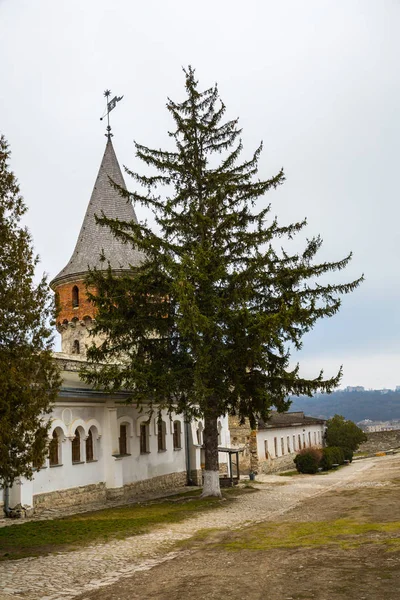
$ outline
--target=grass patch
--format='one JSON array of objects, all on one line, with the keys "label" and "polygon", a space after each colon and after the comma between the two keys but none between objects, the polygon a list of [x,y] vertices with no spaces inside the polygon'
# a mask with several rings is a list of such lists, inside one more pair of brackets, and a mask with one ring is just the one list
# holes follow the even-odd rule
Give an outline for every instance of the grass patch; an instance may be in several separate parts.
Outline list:
[{"label": "grass patch", "polygon": [[322,522],[299,522],[267,523],[232,533],[229,537],[212,544],[213,546],[233,551],[246,550],[267,551],[265,550],[284,548],[302,548],[332,545],[337,545],[344,549],[357,547],[362,544],[387,544],[398,548],[400,544],[400,522],[378,523],[361,523],[348,519],[338,519],[334,521]]},{"label": "grass patch", "polygon": [[73,550],[95,542],[105,542],[145,533],[155,526],[182,521],[197,513],[219,508],[239,495],[246,493],[253,493],[257,490],[232,488],[223,491],[223,500],[216,498],[200,498],[200,490],[186,492],[165,499],[113,508],[93,512],[74,515],[58,519],[42,521],[34,521],[7,527],[0,528],[0,560],[18,559],[30,556],[37,556],[59,551]]}]

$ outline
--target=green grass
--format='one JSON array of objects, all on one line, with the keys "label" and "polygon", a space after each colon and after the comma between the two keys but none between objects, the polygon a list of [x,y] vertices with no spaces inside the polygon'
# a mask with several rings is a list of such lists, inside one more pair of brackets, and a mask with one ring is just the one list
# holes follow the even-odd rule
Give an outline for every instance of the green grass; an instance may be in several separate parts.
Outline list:
[{"label": "green grass", "polygon": [[[58,519],[42,521],[35,521],[0,528],[0,560],[7,560],[42,555],[57,551],[73,550],[85,545],[113,540],[141,534],[147,532],[154,526],[181,521],[192,516],[197,513],[225,506],[226,502],[216,498],[201,499],[200,490],[193,492],[188,492],[162,500],[107,509],[94,512],[80,514]],[[229,489],[223,491],[224,499],[229,502],[234,500],[236,496],[245,493],[253,493],[257,490],[247,490]]]},{"label": "green grass", "polygon": [[365,543],[386,544],[394,548],[400,548],[400,522],[378,523],[361,523],[348,519],[338,519],[334,521],[322,522],[302,522],[265,523],[254,527],[250,527],[237,533],[232,534],[227,538],[211,543],[211,546],[234,551],[248,550],[263,551],[281,548],[302,548],[332,545],[337,545],[343,548],[353,548]]}]

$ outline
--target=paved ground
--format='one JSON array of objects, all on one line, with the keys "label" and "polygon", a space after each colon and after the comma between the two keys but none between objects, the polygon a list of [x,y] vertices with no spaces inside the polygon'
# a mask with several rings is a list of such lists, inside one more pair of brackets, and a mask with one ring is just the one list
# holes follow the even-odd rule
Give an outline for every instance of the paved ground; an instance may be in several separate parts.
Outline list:
[{"label": "paved ground", "polygon": [[[0,600],[12,598],[23,598],[27,600],[72,600],[78,598],[123,598],[112,591],[118,583],[139,574],[150,577],[153,569],[160,569],[164,565],[176,566],[184,555],[190,561],[191,550],[176,551],[176,541],[187,539],[200,530],[207,528],[220,528],[228,531],[249,524],[275,520],[290,511],[301,510],[306,501],[332,491],[384,486],[386,481],[380,477],[386,468],[390,472],[400,466],[400,455],[359,461],[341,470],[317,477],[305,476],[300,477],[260,476],[259,492],[238,497],[236,501],[211,513],[200,514],[184,522],[161,527],[151,533],[104,544],[98,544],[72,552],[0,563]],[[163,596],[161,592],[148,598],[167,598],[169,594]],[[147,598],[147,596],[134,594],[131,598]],[[205,591],[207,597],[217,597]],[[323,498],[318,502],[323,505]]]}]

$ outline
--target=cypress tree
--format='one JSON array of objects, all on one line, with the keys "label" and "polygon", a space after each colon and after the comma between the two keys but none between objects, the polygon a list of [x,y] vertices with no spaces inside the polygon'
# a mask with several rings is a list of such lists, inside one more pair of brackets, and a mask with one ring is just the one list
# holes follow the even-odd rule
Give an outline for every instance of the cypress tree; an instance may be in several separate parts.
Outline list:
[{"label": "cypress tree", "polygon": [[60,382],[58,369],[51,356],[52,334],[49,324],[52,311],[50,291],[44,276],[37,285],[34,281],[34,272],[39,258],[34,255],[30,232],[20,225],[21,218],[27,210],[14,175],[9,169],[10,152],[5,138],[0,136],[0,359],[0,486],[5,490],[5,511],[8,515],[8,490],[19,476],[32,478],[34,465],[38,466],[43,464],[47,448],[47,436],[48,426],[42,418],[50,411],[52,401],[56,398]]},{"label": "cypress tree", "polygon": [[99,348],[92,347],[87,355],[94,364],[82,373],[87,380],[109,390],[131,389],[131,401],[151,408],[165,406],[175,411],[204,418],[205,473],[203,495],[219,495],[217,418],[227,413],[248,417],[253,427],[258,417],[266,419],[271,406],[282,412],[289,407],[288,395],[311,394],[317,390],[329,392],[337,386],[341,376],[341,369],[334,377],[325,379],[321,371],[313,380],[301,378],[298,366],[289,369],[290,346],[300,350],[302,336],[312,329],[318,319],[333,316],[340,307],[340,295],[353,291],[363,278],[346,284],[316,284],[316,279],[326,273],[345,269],[351,258],[351,254],[336,262],[316,262],[315,258],[323,242],[319,236],[307,241],[302,252],[293,254],[277,249],[276,241],[282,238],[291,239],[306,226],[306,220],[282,226],[270,214],[270,206],[264,202],[260,210],[256,210],[256,201],[284,182],[283,170],[266,182],[256,178],[262,145],[258,147],[250,159],[241,161],[242,145],[238,120],[224,120],[225,106],[220,99],[217,86],[200,92],[193,68],[185,70],[186,96],[180,104],[168,99],[167,108],[173,119],[174,129],[169,133],[174,147],[170,150],[152,149],[136,143],[136,156],[155,174],[141,175],[125,169],[144,192],[119,191],[128,199],[152,209],[158,231],[153,231],[144,223],[123,223],[98,215],[99,223],[112,229],[115,235],[143,251],[147,258],[139,268],[127,276],[114,276],[110,269],[90,271],[88,283],[98,291],[89,296],[98,308],[97,324],[93,334],[105,334],[107,339]]}]

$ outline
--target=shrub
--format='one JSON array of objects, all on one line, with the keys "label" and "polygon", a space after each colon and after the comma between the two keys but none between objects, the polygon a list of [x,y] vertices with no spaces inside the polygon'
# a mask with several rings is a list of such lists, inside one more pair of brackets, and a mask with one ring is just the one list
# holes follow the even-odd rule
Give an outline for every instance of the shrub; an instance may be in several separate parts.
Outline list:
[{"label": "shrub", "polygon": [[344,464],[344,453],[342,448],[336,447],[325,447],[322,452],[322,457],[320,465],[324,470],[330,470],[334,464]]},{"label": "shrub", "polygon": [[316,448],[307,448],[309,449],[304,449],[298,454],[296,456],[294,460],[296,468],[299,473],[311,474],[315,474],[317,472],[321,459],[322,453],[320,449]]},{"label": "shrub", "polygon": [[343,453],[344,457],[344,460],[349,460],[347,461],[352,462],[353,458],[353,451],[349,448],[342,448]]}]

